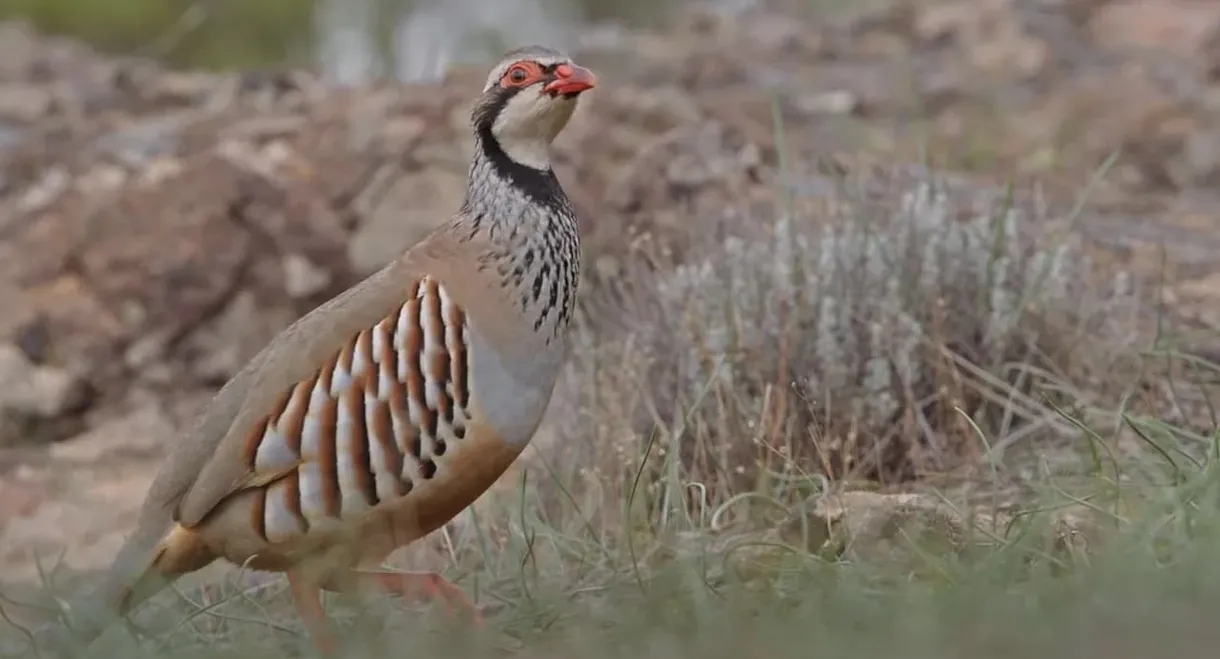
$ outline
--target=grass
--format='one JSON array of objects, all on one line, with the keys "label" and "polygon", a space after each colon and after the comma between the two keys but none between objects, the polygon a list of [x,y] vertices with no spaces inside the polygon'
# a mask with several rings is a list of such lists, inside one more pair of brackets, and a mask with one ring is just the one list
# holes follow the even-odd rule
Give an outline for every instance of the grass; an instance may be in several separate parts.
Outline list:
[{"label": "grass", "polygon": [[[894,551],[875,556],[875,546],[833,551],[801,543],[795,535],[665,526],[656,518],[601,532],[613,539],[567,534],[527,505],[500,511],[507,533],[489,552],[458,545],[458,566],[472,572],[459,580],[486,602],[501,603],[484,628],[472,633],[434,608],[404,609],[387,601],[370,601],[363,617],[350,599],[330,606],[335,618],[349,630],[353,656],[443,653],[447,656],[604,657],[761,656],[1052,657],[1140,657],[1157,651],[1209,657],[1218,635],[1207,612],[1220,602],[1220,573],[1213,558],[1220,547],[1217,434],[1202,463],[1179,469],[1143,457],[1109,465],[1091,475],[1077,496],[1061,492],[1027,500],[999,527],[981,523],[975,540],[937,551],[935,538],[893,533]],[[211,658],[309,653],[279,580],[238,592],[233,582],[217,590],[164,597],[139,616],[141,625],[157,631],[141,646],[120,631],[104,640],[97,656],[186,656]],[[1055,512],[1068,504],[1091,518],[1084,543],[1057,540]],[[877,529],[858,528],[854,542],[875,542]],[[1082,553],[1064,549],[1068,544],[1088,546]],[[1053,491],[1054,477],[1047,476],[1042,484]],[[1121,513],[1111,507],[1125,498]]]}]

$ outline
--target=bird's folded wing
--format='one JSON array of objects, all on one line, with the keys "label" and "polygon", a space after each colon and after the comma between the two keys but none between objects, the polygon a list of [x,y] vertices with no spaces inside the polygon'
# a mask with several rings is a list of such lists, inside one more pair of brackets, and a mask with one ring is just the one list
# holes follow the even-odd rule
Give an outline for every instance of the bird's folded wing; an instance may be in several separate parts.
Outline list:
[{"label": "bird's folded wing", "polygon": [[[287,328],[260,353],[234,379],[241,380],[245,394],[226,433],[199,438],[199,445],[175,447],[184,456],[171,456],[170,464],[183,472],[182,482],[190,482],[176,506],[176,521],[185,526],[197,525],[222,501],[236,492],[270,483],[293,471],[299,464],[299,460],[254,460],[252,450],[258,448],[255,433],[265,429],[266,423],[277,411],[282,415],[289,398],[301,383],[316,381],[324,368],[342,358],[341,353],[351,348],[356,337],[369,331],[404,303],[425,278],[403,261],[392,263],[347,291],[315,309]],[[333,398],[355,382],[350,371],[345,378],[332,378],[329,392]]]}]

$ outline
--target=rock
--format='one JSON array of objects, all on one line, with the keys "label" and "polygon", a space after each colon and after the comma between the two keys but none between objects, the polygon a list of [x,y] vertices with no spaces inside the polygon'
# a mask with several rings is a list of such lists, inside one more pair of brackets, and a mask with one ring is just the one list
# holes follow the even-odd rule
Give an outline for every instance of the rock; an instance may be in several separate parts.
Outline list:
[{"label": "rock", "polygon": [[[881,565],[915,568],[927,565],[930,556],[960,554],[979,548],[994,547],[1021,536],[1015,525],[1022,520],[1031,521],[1031,516],[1020,518],[1007,511],[972,511],[956,507],[936,496],[918,493],[881,493],[866,491],[846,491],[812,498],[779,527],[780,537],[814,553]],[[1042,549],[1071,562],[1087,561],[1087,555],[1102,541],[1102,530],[1092,510],[1082,506],[1059,507],[1045,517],[1045,524],[1035,528],[1041,533]]]},{"label": "rock", "polygon": [[139,457],[147,458],[160,456],[174,438],[176,430],[167,416],[154,406],[147,406],[124,416],[107,421],[80,435],[51,446],[48,455],[53,459],[85,465],[100,464],[104,461],[109,461]]},{"label": "rock", "polygon": [[1212,273],[1202,277],[1184,281],[1177,285],[1171,292],[1180,298],[1179,303],[1188,310],[1188,315],[1205,326],[1213,329],[1220,330],[1220,273]]},{"label": "rock", "polygon": [[221,88],[216,75],[210,73],[181,71],[165,71],[157,74],[153,84],[149,85],[157,100],[168,104],[183,105],[190,105],[199,104],[209,100]]},{"label": "rock", "polygon": [[57,367],[37,365],[28,360],[21,349],[10,344],[0,344],[0,413],[6,412],[39,418],[49,418],[79,410],[88,399],[87,388],[80,377]]},{"label": "rock", "polygon": [[918,14],[914,26],[914,33],[917,38],[928,43],[936,43],[959,39],[968,31],[972,29],[978,18],[978,9],[965,2],[954,2],[932,3],[923,8]]},{"label": "rock", "polygon": [[1061,86],[1057,93],[1037,99],[1032,108],[1007,125],[1007,129],[1023,143],[1045,143],[1055,139],[1055,135],[1066,127],[1073,127],[1065,146],[1060,147],[1061,158],[1079,161],[1082,166],[1096,166],[1118,146],[1123,148],[1121,164],[1129,168],[1127,185],[1143,191],[1171,187],[1174,182],[1173,169],[1189,136],[1204,129],[1202,118],[1191,112],[1190,105],[1144,68],[1133,66],[1072,80]]},{"label": "rock", "polygon": [[111,561],[135,522],[141,502],[155,472],[156,464],[130,461],[125,464],[112,464],[108,470],[82,468],[73,473],[73,483],[55,483],[57,495],[47,499],[26,515],[10,519],[0,537],[0,565],[4,565],[3,578],[5,582],[39,583],[39,574],[35,560],[48,569],[59,556],[72,570],[83,571],[102,569]]},{"label": "rock", "polygon": [[389,153],[403,153],[415,147],[424,136],[428,129],[427,123],[420,117],[411,116],[388,119],[383,122],[379,137],[382,142],[382,147]]},{"label": "rock", "polygon": [[713,121],[696,126],[683,126],[670,131],[638,152],[633,162],[624,168],[624,176],[614,183],[604,196],[613,209],[626,210],[650,207],[671,202],[675,195],[688,194],[699,188],[729,186],[749,177],[749,172],[761,165],[761,154],[757,145],[745,139],[740,132],[720,122]]},{"label": "rock", "polygon": [[188,113],[180,113],[140,119],[99,139],[96,146],[122,163],[134,169],[139,169],[155,158],[175,155],[178,151],[180,136],[188,120]]},{"label": "rock", "polygon": [[156,157],[147,162],[139,175],[138,184],[145,187],[156,186],[178,176],[184,171],[185,167],[182,161],[176,158],[166,157]]},{"label": "rock", "polygon": [[[169,444],[176,439],[177,428],[156,404],[143,404],[122,415],[106,420],[87,432],[49,448],[50,465],[25,469],[5,476],[3,484],[17,483],[22,491],[10,490],[22,514],[9,517],[0,534],[0,588],[10,583],[38,583],[36,558],[47,568],[65,550],[64,562],[70,571],[89,572],[106,566],[132,527],[145,494]],[[4,489],[0,487],[0,508],[4,505]]]},{"label": "rock", "polygon": [[13,342],[27,359],[34,364],[41,364],[46,361],[49,353],[51,340],[48,325],[45,317],[37,316],[27,323],[18,327],[14,333]]},{"label": "rock", "polygon": [[127,180],[127,173],[123,168],[116,165],[100,164],[98,166],[78,177],[75,182],[75,188],[86,195],[107,193],[117,191]]},{"label": "rock", "polygon": [[160,332],[147,334],[138,338],[128,346],[123,355],[124,363],[127,367],[138,370],[142,370],[153,365],[156,360],[163,358],[171,338],[167,332]]},{"label": "rock", "polygon": [[329,272],[319,267],[301,254],[292,253],[284,256],[283,260],[285,291],[293,298],[305,298],[321,292],[330,285],[332,278]]},{"label": "rock", "polygon": [[190,352],[199,354],[191,370],[196,377],[206,382],[223,383],[233,375],[283,327],[293,320],[286,309],[268,309],[261,305],[254,291],[244,290],[235,295],[218,315],[192,335],[189,346]]},{"label": "rock", "polygon": [[225,138],[217,147],[217,153],[233,165],[244,171],[260,176],[267,180],[282,183],[288,177],[306,179],[312,177],[313,173],[311,166],[283,140],[271,140],[260,148],[245,141]]},{"label": "rock", "polygon": [[[793,546],[828,561],[850,561],[908,576],[952,555],[962,555],[975,548],[993,547],[1019,537],[1021,531],[1012,529],[1015,516],[1006,512],[966,512],[933,495],[918,493],[881,493],[866,491],[846,491],[812,498],[792,511],[788,519],[777,525],[760,524],[755,520],[734,524],[715,533],[702,532],[678,533],[662,552],[665,559],[697,560],[715,583],[727,578],[769,589],[775,588],[775,574],[787,562],[808,560],[794,557]],[[1060,562],[1052,564],[1052,570],[1074,564],[1086,564],[1101,535],[1101,529],[1087,508],[1075,506],[1048,514],[1039,528],[1041,544],[1031,552],[1040,557],[1053,556]]]},{"label": "rock", "polygon": [[10,120],[23,123],[32,123],[46,116],[51,110],[55,102],[53,94],[46,87],[20,83],[0,84],[0,120]]},{"label": "rock", "polygon": [[1089,32],[1099,45],[1109,48],[1134,49],[1150,49],[1172,53],[1185,58],[1196,58],[1210,40],[1220,35],[1220,4],[1209,0],[1118,0],[1102,5],[1089,23]]},{"label": "rock", "polygon": [[242,142],[256,142],[263,143],[271,140],[292,138],[305,128],[307,122],[305,118],[297,115],[287,114],[276,116],[259,116],[244,120],[222,129],[219,134],[224,139]]},{"label": "rock", "polygon": [[61,167],[53,167],[44,173],[41,179],[33,186],[26,190],[16,205],[16,211],[23,213],[33,213],[42,210],[56,200],[60,194],[69,187],[71,180],[67,170]]},{"label": "rock", "polygon": [[48,494],[45,487],[40,484],[30,482],[23,478],[14,478],[10,477],[0,482],[0,532],[2,532],[10,519],[27,516],[34,512],[45,499]]},{"label": "rock", "polygon": [[[629,86],[623,88],[620,93],[606,99],[596,98],[590,110],[610,115],[606,118],[615,123],[621,122],[628,123],[650,134],[660,134],[680,126],[699,121],[703,117],[699,107],[689,95],[673,85],[659,85],[648,88]],[[607,127],[601,122],[588,124],[590,130],[599,133]]]},{"label": "rock", "polygon": [[355,273],[366,275],[380,268],[443,222],[459,209],[465,193],[465,173],[437,167],[418,172],[404,173],[395,171],[379,186],[370,186],[364,198],[357,203],[369,210],[349,243],[347,253],[350,266]]},{"label": "rock", "polygon": [[800,112],[810,115],[845,115],[854,112],[860,105],[859,100],[852,92],[845,90],[838,90],[812,94],[802,94],[794,99],[794,104]]},{"label": "rock", "polygon": [[[816,553],[829,553],[858,560],[891,562],[899,560],[917,560],[920,551],[957,553],[968,549],[971,544],[986,540],[986,536],[975,533],[971,539],[971,522],[961,513],[935,498],[920,494],[886,494],[864,491],[850,491],[818,498],[782,526],[780,533]],[[982,523],[984,528],[995,520],[990,515],[981,515],[975,523]]]},{"label": "rock", "polygon": [[1030,79],[1041,73],[1050,62],[1051,50],[1049,45],[1026,30],[1012,0],[959,0],[946,3],[931,3],[920,11],[915,20],[914,32],[918,39],[929,44],[948,42],[965,51],[971,63],[982,72],[1007,78]]},{"label": "rock", "polygon": [[1213,187],[1220,186],[1220,127],[1192,132],[1187,138],[1184,145],[1182,166],[1172,173],[1175,182],[1180,188],[1201,187]]}]

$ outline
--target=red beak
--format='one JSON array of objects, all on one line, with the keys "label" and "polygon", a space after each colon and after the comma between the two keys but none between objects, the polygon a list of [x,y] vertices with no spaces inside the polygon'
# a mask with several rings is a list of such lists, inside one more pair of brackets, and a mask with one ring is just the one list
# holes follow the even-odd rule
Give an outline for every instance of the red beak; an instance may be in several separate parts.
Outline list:
[{"label": "red beak", "polygon": [[544,86],[543,91],[547,93],[568,95],[583,92],[596,86],[596,76],[589,70],[582,67],[570,64],[560,64],[554,71],[555,79]]}]

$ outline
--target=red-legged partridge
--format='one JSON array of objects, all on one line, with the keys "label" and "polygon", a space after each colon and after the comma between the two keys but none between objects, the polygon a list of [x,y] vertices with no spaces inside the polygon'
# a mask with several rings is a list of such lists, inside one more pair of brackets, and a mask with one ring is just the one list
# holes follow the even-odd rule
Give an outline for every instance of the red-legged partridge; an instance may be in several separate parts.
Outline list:
[{"label": "red-legged partridge", "polygon": [[148,492],[138,524],[100,584],[73,627],[89,642],[104,630],[102,620],[125,613],[178,578],[221,559],[253,569],[286,572],[297,607],[319,649],[328,653],[335,642],[320,608],[320,591],[375,587],[403,594],[416,588],[464,601],[459,590],[436,574],[373,571],[366,568],[443,525],[479,497],[513,462],[531,439],[548,404],[560,368],[577,291],[581,249],[573,209],[549,164],[549,146],[571,118],[580,94],[596,85],[594,75],[554,50],[535,46],[513,50],[492,71],[471,115],[476,141],[464,204],[448,222],[380,270],[288,326],[221,389],[187,435],[176,443]]}]

